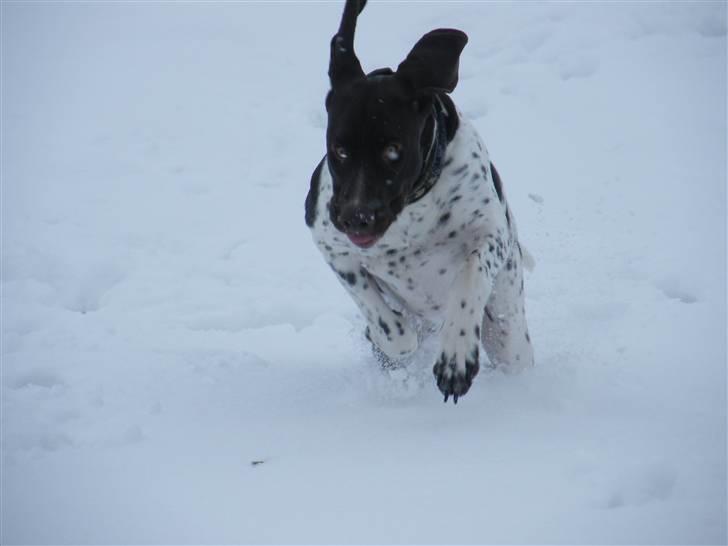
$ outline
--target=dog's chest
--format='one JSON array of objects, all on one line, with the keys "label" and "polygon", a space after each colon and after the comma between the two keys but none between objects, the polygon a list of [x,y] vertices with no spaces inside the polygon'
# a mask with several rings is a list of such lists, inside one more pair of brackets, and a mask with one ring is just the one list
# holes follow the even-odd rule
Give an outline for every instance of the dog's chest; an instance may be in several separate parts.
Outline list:
[{"label": "dog's chest", "polygon": [[[438,182],[441,186],[420,206],[405,209],[403,217],[398,220],[389,248],[361,256],[362,267],[384,284],[411,311],[436,322],[443,313],[449,290],[467,257],[472,253],[488,246],[488,241],[501,239],[502,230],[494,219],[498,217],[499,202],[493,200],[492,189],[489,179],[480,169],[480,164],[473,164],[459,176],[447,176]],[[456,195],[461,197],[450,202]],[[476,167],[478,176],[473,175]]]},{"label": "dog's chest", "polygon": [[362,261],[362,267],[371,274],[375,281],[385,292],[387,296],[394,299],[411,312],[436,322],[444,310],[448,288],[453,283],[457,270],[456,264],[461,263],[465,252],[459,252],[452,246],[443,245],[439,247],[410,247],[383,258],[366,257]]}]

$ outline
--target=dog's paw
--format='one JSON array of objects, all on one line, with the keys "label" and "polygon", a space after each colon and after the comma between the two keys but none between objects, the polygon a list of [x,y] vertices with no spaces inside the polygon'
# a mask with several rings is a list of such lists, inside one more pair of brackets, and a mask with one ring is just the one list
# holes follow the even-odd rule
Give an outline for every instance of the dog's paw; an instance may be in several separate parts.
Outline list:
[{"label": "dog's paw", "polygon": [[416,331],[410,326],[404,318],[398,315],[390,324],[380,319],[376,325],[371,324],[366,328],[365,333],[366,338],[378,349],[392,361],[396,361],[408,356],[415,352],[418,346],[418,339]]},{"label": "dog's paw", "polygon": [[[408,357],[392,358],[387,355],[375,344],[371,343],[372,354],[383,370],[395,370],[404,367],[404,366],[408,359]],[[369,334],[365,331],[365,335]]]},{"label": "dog's paw", "polygon": [[443,344],[443,349],[439,358],[433,368],[433,372],[439,389],[444,395],[445,403],[452,395],[454,403],[470,389],[473,380],[479,370],[479,338],[475,336],[466,336],[463,329],[455,342]]}]

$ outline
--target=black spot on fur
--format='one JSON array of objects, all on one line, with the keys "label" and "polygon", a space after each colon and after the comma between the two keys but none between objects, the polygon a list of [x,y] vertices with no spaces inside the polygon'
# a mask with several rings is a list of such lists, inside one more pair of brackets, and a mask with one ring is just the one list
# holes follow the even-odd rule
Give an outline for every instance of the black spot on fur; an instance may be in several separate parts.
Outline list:
[{"label": "black spot on fur", "polygon": [[447,222],[450,218],[451,216],[452,215],[448,212],[441,216],[439,220],[439,224],[443,224]]},{"label": "black spot on fur", "polygon": [[494,186],[499,199],[502,203],[504,200],[502,184],[500,177],[493,163],[490,163],[490,165]]},{"label": "black spot on fur", "polygon": [[308,227],[312,227],[316,219],[317,210],[316,210],[319,194],[319,185],[320,174],[324,163],[325,157],[324,157],[313,172],[310,183],[310,188],[305,201],[305,222]]},{"label": "black spot on fur", "polygon": [[380,317],[378,319],[378,324],[387,337],[388,336],[390,335],[390,328],[388,324]]},{"label": "black spot on fur", "polygon": [[338,273],[342,279],[344,279],[349,285],[354,286],[356,283],[356,274],[352,272],[340,272],[342,271],[338,272]]},{"label": "black spot on fur", "polygon": [[459,175],[463,173],[468,169],[468,165],[466,164],[463,165],[455,170],[452,174],[455,176]]}]

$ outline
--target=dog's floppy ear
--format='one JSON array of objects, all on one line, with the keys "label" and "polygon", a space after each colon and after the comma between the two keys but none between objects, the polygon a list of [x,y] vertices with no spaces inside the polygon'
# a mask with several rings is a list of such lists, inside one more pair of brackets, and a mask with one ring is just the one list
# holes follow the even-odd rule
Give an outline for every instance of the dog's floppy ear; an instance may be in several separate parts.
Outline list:
[{"label": "dog's floppy ear", "polygon": [[357,18],[366,4],[366,0],[346,0],[338,33],[332,38],[331,45],[329,72],[328,72],[333,89],[353,79],[365,76],[354,50],[354,37]]},{"label": "dog's floppy ear", "polygon": [[461,31],[453,29],[436,29],[424,35],[415,45],[407,57],[399,66],[397,70],[397,76],[410,84],[418,93],[437,92],[452,92],[456,87],[458,80],[459,57],[468,40],[467,35]]}]

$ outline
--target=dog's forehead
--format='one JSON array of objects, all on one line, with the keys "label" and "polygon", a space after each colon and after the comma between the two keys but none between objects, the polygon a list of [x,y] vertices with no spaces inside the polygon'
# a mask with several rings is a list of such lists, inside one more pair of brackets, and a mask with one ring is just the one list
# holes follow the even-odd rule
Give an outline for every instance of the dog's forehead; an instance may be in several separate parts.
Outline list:
[{"label": "dog's forehead", "polygon": [[369,111],[383,111],[388,109],[397,108],[403,103],[408,101],[409,97],[402,83],[393,75],[376,75],[360,79],[348,87],[341,95],[342,101],[351,105],[355,104]]},{"label": "dog's forehead", "polygon": [[392,75],[376,75],[361,79],[351,84],[348,88],[339,91],[333,114],[339,123],[340,128],[366,127],[372,133],[388,133],[396,134],[409,124],[408,119],[414,115],[414,109],[407,107],[412,100],[403,84]]}]

